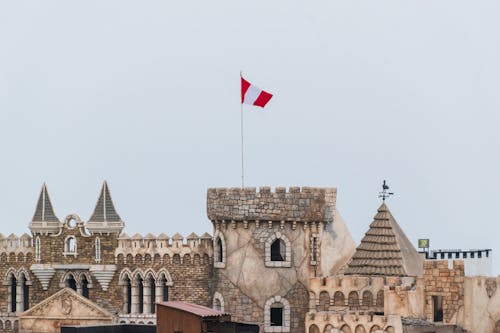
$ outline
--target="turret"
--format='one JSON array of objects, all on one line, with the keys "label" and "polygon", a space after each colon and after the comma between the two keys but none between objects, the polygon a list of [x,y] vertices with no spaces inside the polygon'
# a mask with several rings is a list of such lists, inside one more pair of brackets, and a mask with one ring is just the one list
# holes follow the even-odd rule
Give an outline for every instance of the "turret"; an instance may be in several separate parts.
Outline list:
[{"label": "turret", "polygon": [[29,228],[33,234],[57,234],[62,224],[59,219],[55,214],[48,192],[46,184],[44,183],[41,190],[32,221],[29,226]]}]

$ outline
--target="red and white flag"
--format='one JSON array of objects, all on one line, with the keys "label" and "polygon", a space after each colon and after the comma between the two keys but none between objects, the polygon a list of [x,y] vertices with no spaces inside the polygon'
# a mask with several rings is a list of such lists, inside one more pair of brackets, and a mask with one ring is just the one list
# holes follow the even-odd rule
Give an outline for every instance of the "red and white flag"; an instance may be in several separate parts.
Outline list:
[{"label": "red and white flag", "polygon": [[265,106],[273,96],[273,95],[246,81],[242,76],[241,79],[241,104],[248,104],[261,107]]}]

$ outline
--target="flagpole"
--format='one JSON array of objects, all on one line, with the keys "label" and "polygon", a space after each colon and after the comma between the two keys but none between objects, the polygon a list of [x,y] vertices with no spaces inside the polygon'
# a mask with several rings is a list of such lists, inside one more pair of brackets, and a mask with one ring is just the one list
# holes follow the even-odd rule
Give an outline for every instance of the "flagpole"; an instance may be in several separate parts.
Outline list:
[{"label": "flagpole", "polygon": [[[241,100],[240,107],[241,121],[240,119],[241,131],[241,178],[242,190],[244,187],[244,148],[243,123],[243,100]],[[241,70],[240,73],[240,83],[241,85],[242,72]]]}]

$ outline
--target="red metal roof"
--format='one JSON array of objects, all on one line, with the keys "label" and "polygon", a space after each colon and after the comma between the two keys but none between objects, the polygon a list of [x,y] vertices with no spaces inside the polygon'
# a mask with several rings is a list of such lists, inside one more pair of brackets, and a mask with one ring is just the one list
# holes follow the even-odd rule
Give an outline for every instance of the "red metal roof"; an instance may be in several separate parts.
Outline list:
[{"label": "red metal roof", "polygon": [[188,312],[196,315],[202,317],[207,317],[224,316],[229,314],[196,304],[180,301],[169,301],[167,302],[158,302],[159,305],[165,306]]}]

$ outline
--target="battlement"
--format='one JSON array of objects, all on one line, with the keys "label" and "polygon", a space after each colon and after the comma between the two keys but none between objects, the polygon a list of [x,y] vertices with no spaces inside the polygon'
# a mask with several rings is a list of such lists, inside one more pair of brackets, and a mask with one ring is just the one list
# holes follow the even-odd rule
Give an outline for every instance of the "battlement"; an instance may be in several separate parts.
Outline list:
[{"label": "battlement", "polygon": [[332,222],[333,218],[336,200],[336,188],[291,187],[287,189],[284,187],[276,187],[273,192],[270,187],[260,187],[259,191],[253,187],[248,188],[210,188],[207,192],[207,216],[211,221],[222,220],[247,221],[261,220],[276,221]]},{"label": "battlement", "polygon": [[0,236],[0,252],[14,252],[18,251],[23,252],[33,247],[32,242],[32,238],[26,233],[20,236],[12,234],[5,238],[1,233]]},{"label": "battlement", "polygon": [[115,251],[115,256],[123,255],[124,256],[130,255],[134,256],[139,255],[143,256],[147,254],[154,256],[158,255],[162,257],[165,255],[172,256],[178,253],[181,257],[187,254],[191,255],[196,254],[212,256],[212,237],[206,233],[200,236],[193,233],[185,238],[178,233],[170,237],[164,234],[156,236],[149,234],[144,236],[137,234],[130,237],[126,234],[122,234],[118,239],[118,246]]}]

